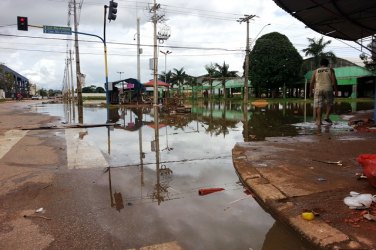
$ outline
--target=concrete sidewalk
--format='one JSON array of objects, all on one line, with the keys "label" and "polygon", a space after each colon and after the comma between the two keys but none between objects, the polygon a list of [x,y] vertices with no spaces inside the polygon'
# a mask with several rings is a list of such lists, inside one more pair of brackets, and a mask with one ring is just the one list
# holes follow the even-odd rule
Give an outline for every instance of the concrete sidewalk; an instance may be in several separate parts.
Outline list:
[{"label": "concrete sidewalk", "polygon": [[[362,169],[356,160],[357,155],[365,153],[376,153],[376,133],[364,133],[345,131],[341,133],[321,133],[316,135],[284,138],[270,138],[265,141],[238,143],[233,149],[233,160],[234,166],[241,180],[252,193],[261,206],[277,220],[284,222],[313,244],[315,248],[319,247],[325,249],[376,249],[376,222],[370,222],[363,218],[360,210],[351,210],[344,204],[343,199],[348,196],[350,191],[355,191],[359,193],[367,193],[376,194],[376,189],[365,180],[356,178],[356,173],[362,173]],[[306,210],[311,210],[319,214],[313,221],[302,220],[301,213]],[[344,165],[329,164],[317,161],[341,161]],[[372,208],[374,214],[376,210],[375,203]]]}]

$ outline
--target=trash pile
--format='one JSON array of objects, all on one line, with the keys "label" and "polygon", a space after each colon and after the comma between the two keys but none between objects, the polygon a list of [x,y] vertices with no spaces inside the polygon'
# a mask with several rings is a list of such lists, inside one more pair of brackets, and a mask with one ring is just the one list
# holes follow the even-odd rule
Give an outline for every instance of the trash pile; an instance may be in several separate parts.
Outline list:
[{"label": "trash pile", "polygon": [[376,187],[376,154],[362,154],[357,157],[357,160],[362,167],[363,168],[363,172],[367,178],[368,182],[374,187]]},{"label": "trash pile", "polygon": [[351,191],[349,196],[345,198],[344,199],[344,203],[351,209],[369,209],[373,202],[376,202],[376,195],[368,194],[362,194],[352,191]]},{"label": "trash pile", "polygon": [[373,120],[369,118],[364,118],[366,119],[355,120],[351,121],[350,120],[348,124],[354,128],[354,130],[361,132],[376,132],[376,126],[374,121]]},{"label": "trash pile", "polygon": [[376,195],[368,194],[362,194],[352,191],[351,191],[349,196],[344,198],[344,202],[350,209],[359,210],[364,210],[359,213],[356,213],[357,216],[355,218],[351,218],[345,219],[346,224],[347,223],[351,223],[354,227],[358,227],[360,222],[364,219],[376,222]]}]

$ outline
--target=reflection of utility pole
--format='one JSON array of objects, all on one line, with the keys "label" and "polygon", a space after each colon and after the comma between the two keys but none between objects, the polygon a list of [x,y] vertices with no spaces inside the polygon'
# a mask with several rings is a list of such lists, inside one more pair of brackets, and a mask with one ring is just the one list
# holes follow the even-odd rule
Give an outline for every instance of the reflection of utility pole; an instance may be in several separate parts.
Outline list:
[{"label": "reflection of utility pole", "polygon": [[154,99],[153,103],[155,106],[158,105],[158,90],[157,86],[158,76],[158,66],[157,39],[157,24],[158,20],[157,11],[159,9],[160,5],[158,4],[157,6],[156,1],[157,0],[154,0],[154,5],[152,9],[153,11],[153,19],[152,17],[153,23],[153,27],[154,31],[153,38],[154,54],[153,67],[154,73],[153,71],[154,79]]},{"label": "reflection of utility pole", "polygon": [[74,14],[74,20],[75,40],[75,44],[76,64],[76,69],[77,89],[77,99],[78,107],[79,123],[83,123],[83,107],[82,92],[81,79],[80,62],[79,53],[78,36],[77,29],[78,31],[77,13],[76,0],[73,0]]},{"label": "reflection of utility pole", "polygon": [[249,55],[250,51],[249,40],[249,20],[253,19],[256,15],[245,15],[245,17],[241,18],[240,17],[237,21],[240,23],[245,22],[247,23],[247,28],[246,47],[246,53],[244,75],[244,98],[243,96],[244,104],[244,108],[246,108],[248,104],[248,97],[249,93],[248,88],[248,84],[249,66]]},{"label": "reflection of utility pole", "polygon": [[172,51],[166,50],[168,51],[163,51],[161,50],[160,52],[165,55],[165,81],[167,84],[167,68],[166,70],[167,66],[166,68],[167,62],[166,64],[167,60],[167,55],[172,53]]}]

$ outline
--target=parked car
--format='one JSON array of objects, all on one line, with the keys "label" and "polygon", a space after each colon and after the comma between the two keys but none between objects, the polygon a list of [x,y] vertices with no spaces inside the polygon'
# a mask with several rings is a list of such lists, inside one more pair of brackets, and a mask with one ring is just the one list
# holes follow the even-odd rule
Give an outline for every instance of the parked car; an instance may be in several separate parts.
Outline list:
[{"label": "parked car", "polygon": [[42,96],[38,95],[34,95],[34,97],[33,95],[31,99],[34,100],[41,100],[42,98]]}]

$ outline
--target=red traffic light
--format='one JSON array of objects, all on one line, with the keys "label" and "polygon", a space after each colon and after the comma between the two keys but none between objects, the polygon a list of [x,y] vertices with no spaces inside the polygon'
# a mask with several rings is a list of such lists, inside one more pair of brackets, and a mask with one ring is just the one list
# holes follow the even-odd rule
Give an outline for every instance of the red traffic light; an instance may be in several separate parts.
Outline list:
[{"label": "red traffic light", "polygon": [[17,16],[17,26],[18,30],[20,30],[27,31],[28,29],[28,19],[27,17],[23,17]]}]

